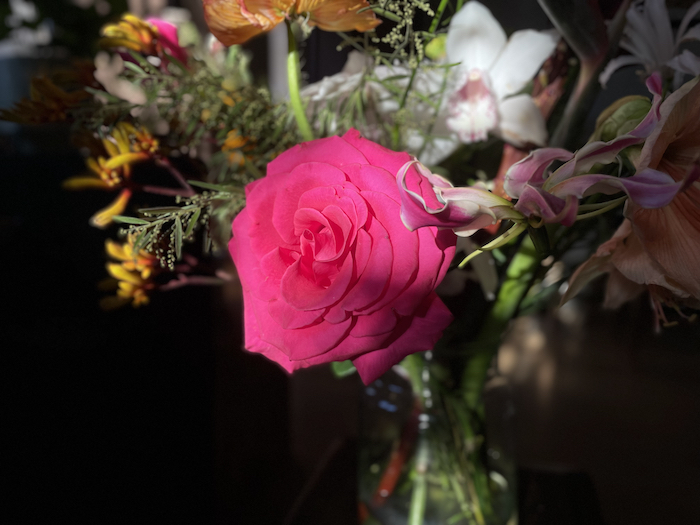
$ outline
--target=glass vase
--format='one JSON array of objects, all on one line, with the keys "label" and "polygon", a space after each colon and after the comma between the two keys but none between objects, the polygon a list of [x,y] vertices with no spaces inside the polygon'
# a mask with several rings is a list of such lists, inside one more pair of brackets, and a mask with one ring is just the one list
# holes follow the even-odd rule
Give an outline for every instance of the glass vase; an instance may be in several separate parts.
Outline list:
[{"label": "glass vase", "polygon": [[364,389],[361,399],[359,477],[360,523],[366,525],[511,525],[517,524],[515,470],[511,453],[488,445],[481,388],[476,396],[468,384],[460,384],[471,368],[486,372],[483,364],[475,364],[462,352],[443,352],[436,357],[432,352],[410,356],[397,367]]}]

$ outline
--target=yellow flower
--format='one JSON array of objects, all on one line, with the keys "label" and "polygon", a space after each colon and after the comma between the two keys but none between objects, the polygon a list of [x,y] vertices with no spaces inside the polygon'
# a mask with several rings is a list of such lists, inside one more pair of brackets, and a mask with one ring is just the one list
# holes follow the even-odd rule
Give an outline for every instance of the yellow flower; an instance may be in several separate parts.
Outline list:
[{"label": "yellow flower", "polygon": [[231,165],[244,166],[247,157],[246,153],[250,152],[254,147],[250,140],[241,136],[237,130],[233,130],[228,132],[226,139],[222,147],[222,151],[227,154],[228,160]]},{"label": "yellow flower", "polygon": [[93,188],[110,189],[123,186],[130,178],[132,164],[145,160],[154,156],[158,149],[158,141],[149,133],[126,122],[121,122],[116,125],[109,136],[102,139],[102,145],[110,158],[101,156],[87,158],[86,165],[93,173],[89,176],[82,176],[70,178],[64,182],[64,187],[71,190]]},{"label": "yellow flower", "polygon": [[269,31],[286,18],[294,14],[308,15],[308,24],[327,31],[349,31],[354,30],[363,32],[372,29],[381,23],[370,8],[358,13],[360,9],[369,7],[367,0],[203,0],[205,16],[210,30],[219,41],[228,46],[242,43],[259,34]]},{"label": "yellow flower", "polygon": [[107,297],[101,301],[102,308],[111,309],[130,303],[135,307],[149,303],[149,293],[156,286],[152,279],[159,268],[157,257],[143,250],[135,251],[132,237],[124,243],[120,243],[107,239],[105,247],[107,254],[117,262],[108,262],[106,266],[108,272],[117,282],[117,291],[115,296]]},{"label": "yellow flower", "polygon": [[44,76],[32,78],[30,88],[30,99],[25,98],[16,103],[13,109],[7,110],[0,110],[0,120],[4,120],[24,124],[38,124],[65,121],[67,117],[67,110],[75,107],[90,96],[85,90],[80,90],[68,92],[55,84],[51,79]]},{"label": "yellow flower", "polygon": [[123,214],[130,199],[131,195],[131,191],[127,189],[123,189],[115,200],[111,204],[99,211],[90,218],[89,222],[92,226],[103,229],[110,225],[113,221],[114,216]]},{"label": "yellow flower", "polygon": [[123,15],[122,19],[117,23],[104,26],[101,31],[103,38],[99,40],[99,45],[104,48],[123,47],[144,55],[158,56],[158,39],[159,33],[156,26],[129,13]]},{"label": "yellow flower", "polygon": [[120,193],[113,203],[96,213],[90,220],[90,224],[99,228],[104,228],[111,224],[114,216],[122,214],[125,210],[132,193],[129,184],[131,176],[131,165],[151,158],[158,152],[158,141],[150,133],[127,122],[121,122],[115,126],[109,136],[102,139],[101,143],[109,157],[98,156],[88,158],[85,163],[92,173],[67,179],[63,184],[64,188],[72,190],[95,189],[111,190],[122,188]]}]

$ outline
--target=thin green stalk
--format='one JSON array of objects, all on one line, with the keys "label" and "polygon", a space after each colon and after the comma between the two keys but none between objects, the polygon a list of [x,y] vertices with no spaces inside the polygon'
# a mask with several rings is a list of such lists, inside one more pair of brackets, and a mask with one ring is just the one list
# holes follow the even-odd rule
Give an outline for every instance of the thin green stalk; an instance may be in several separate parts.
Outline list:
[{"label": "thin green stalk", "polygon": [[314,139],[313,132],[306,116],[305,109],[300,94],[300,83],[301,79],[299,55],[296,42],[296,39],[292,30],[291,22],[287,20],[288,44],[287,71],[290,102],[301,136],[306,142]]},{"label": "thin green stalk", "polygon": [[[402,110],[405,106],[417,72],[417,68],[413,68],[411,74],[409,81],[403,94],[399,106],[398,111]],[[395,122],[392,134],[392,140],[394,145],[394,149],[399,149],[400,145],[400,131],[399,124]]]},{"label": "thin green stalk", "polygon": [[610,202],[605,206],[596,210],[581,214],[576,217],[576,221],[583,219],[591,218],[605,213],[615,208],[621,204],[626,200],[626,197],[617,199]]},{"label": "thin green stalk", "polygon": [[488,251],[496,249],[511,241],[514,238],[527,229],[527,223],[515,223],[512,227],[500,236],[480,248],[475,250],[468,255],[459,263],[458,268],[464,268],[469,261],[480,254]]},{"label": "thin green stalk", "polygon": [[429,459],[429,449],[426,436],[420,436],[419,439],[415,463],[415,476],[413,480],[413,485],[408,518],[407,525],[423,525],[427,499],[427,481],[426,476],[427,466]]},{"label": "thin green stalk", "polygon": [[441,0],[441,1],[436,11],[433,19],[430,26],[429,31],[431,33],[435,33],[442,18],[443,13],[448,3],[448,0]]}]

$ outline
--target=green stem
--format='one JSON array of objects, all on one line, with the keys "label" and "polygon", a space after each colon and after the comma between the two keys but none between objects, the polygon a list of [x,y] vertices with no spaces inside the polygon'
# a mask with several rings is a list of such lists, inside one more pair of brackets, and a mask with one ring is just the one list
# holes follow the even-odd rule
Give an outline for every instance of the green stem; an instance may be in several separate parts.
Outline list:
[{"label": "green stem", "polygon": [[407,525],[423,525],[427,499],[427,481],[426,476],[427,466],[429,459],[429,447],[425,436],[420,436],[415,461],[415,475],[412,486],[412,492]]},{"label": "green stem", "polygon": [[510,242],[521,233],[527,229],[527,223],[515,223],[512,227],[503,234],[487,244],[478,249],[475,250],[468,255],[459,263],[458,268],[463,269],[469,261],[482,253],[496,249]]},{"label": "green stem", "polygon": [[441,0],[430,26],[429,31],[431,33],[435,33],[441,20],[444,11],[448,3],[448,0]]},{"label": "green stem", "polygon": [[[411,90],[416,76],[417,70],[418,69],[414,68],[411,73],[411,75],[405,90],[403,94],[397,111],[401,110],[405,107],[410,91]],[[392,139],[395,151],[400,148],[400,128],[398,123],[395,123],[393,128],[392,135]]]},{"label": "green stem", "polygon": [[287,20],[288,44],[287,70],[288,80],[288,86],[290,98],[290,103],[301,135],[304,141],[309,141],[314,139],[313,132],[306,116],[305,109],[300,94],[300,81],[301,77],[300,68],[299,54],[296,43],[296,39],[292,30],[291,22]]},{"label": "green stem", "polygon": [[522,300],[530,287],[532,278],[540,262],[536,249],[529,237],[525,237],[518,251],[513,258],[509,266],[504,280],[493,306],[487,315],[480,332],[475,340],[467,344],[467,348],[473,348],[473,354],[464,372],[462,384],[464,398],[469,408],[481,412],[482,408],[480,401],[486,378],[486,372],[499,346],[502,335],[518,308]]}]

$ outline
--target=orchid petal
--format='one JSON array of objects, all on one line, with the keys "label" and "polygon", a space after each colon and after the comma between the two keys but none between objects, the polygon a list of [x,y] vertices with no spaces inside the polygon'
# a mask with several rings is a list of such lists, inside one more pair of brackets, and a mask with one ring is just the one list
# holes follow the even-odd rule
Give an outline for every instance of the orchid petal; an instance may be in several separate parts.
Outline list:
[{"label": "orchid petal", "polygon": [[504,188],[505,192],[512,198],[519,198],[524,188],[528,183],[537,186],[541,185],[546,181],[545,173],[550,164],[555,160],[569,161],[573,156],[573,154],[564,149],[552,148],[544,148],[535,150],[529,154],[526,158],[512,165],[508,170],[505,177]]},{"label": "orchid petal", "polygon": [[558,35],[554,32],[542,32],[531,30],[517,31],[511,35],[505,47],[490,70],[490,74],[494,91],[499,99],[518,92],[535,76],[543,63],[554,51],[559,39]]},{"label": "orchid petal", "polygon": [[523,94],[505,99],[499,104],[500,122],[497,132],[503,139],[517,147],[521,147],[529,143],[541,146],[546,144],[548,136],[544,119],[539,109],[529,95]]},{"label": "orchid petal", "polygon": [[464,5],[461,10],[452,17],[445,44],[448,63],[461,62],[463,67],[468,70],[473,68],[487,70],[493,65],[499,54],[506,44],[506,33],[487,8],[477,1],[473,0]]}]

